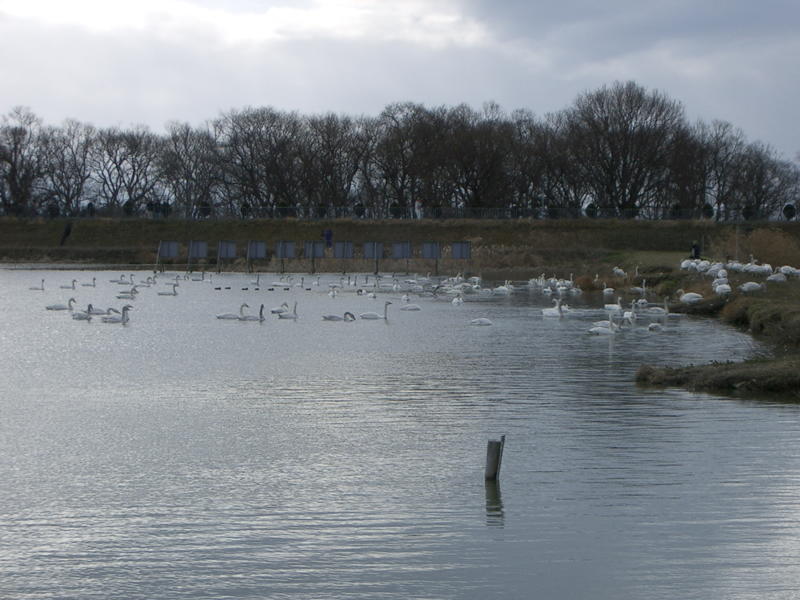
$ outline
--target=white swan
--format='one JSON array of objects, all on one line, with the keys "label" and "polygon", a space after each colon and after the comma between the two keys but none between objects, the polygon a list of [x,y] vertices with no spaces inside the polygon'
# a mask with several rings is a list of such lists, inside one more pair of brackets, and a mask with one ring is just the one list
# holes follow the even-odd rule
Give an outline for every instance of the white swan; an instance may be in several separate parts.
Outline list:
[{"label": "white swan", "polygon": [[57,304],[45,306],[46,310],[56,311],[60,311],[67,310],[72,311],[73,309],[72,305],[76,302],[75,298],[70,298],[67,305],[61,304]]},{"label": "white swan", "polygon": [[262,322],[265,320],[264,313],[264,308],[265,308],[264,304],[261,304],[259,314],[258,316],[254,315],[243,315],[239,317],[239,321],[257,321]]},{"label": "white swan", "polygon": [[381,319],[383,320],[387,320],[388,312],[388,306],[392,304],[390,301],[386,301],[384,306],[384,310],[383,314],[375,312],[366,312],[360,314],[361,319],[370,320],[377,320]]},{"label": "white swan", "polygon": [[237,320],[244,316],[244,308],[249,308],[249,304],[244,303],[240,305],[239,313],[224,313],[216,315],[216,319],[231,320]]},{"label": "white swan", "polygon": [[271,313],[274,314],[278,314],[286,312],[288,312],[288,304],[284,301],[279,307],[273,308],[271,309]]},{"label": "white swan", "polygon": [[158,295],[163,296],[177,296],[177,290],[178,284],[172,284],[173,289],[172,292],[160,292],[162,291],[157,292]]},{"label": "white swan", "polygon": [[458,293],[455,298],[454,297],[450,304],[457,305],[462,305],[463,303],[463,297],[462,299],[461,293]]},{"label": "white swan", "polygon": [[653,322],[648,325],[648,330],[651,331],[658,332],[663,331],[663,327],[661,323],[657,322]]},{"label": "white swan", "polygon": [[72,318],[76,320],[83,320],[90,321],[92,317],[92,306],[93,305],[89,304],[87,310],[88,311],[73,313]]},{"label": "white swan", "polygon": [[420,311],[421,309],[420,305],[413,303],[406,303],[406,304],[402,306],[400,310],[407,311]]},{"label": "white swan", "polygon": [[120,314],[116,311],[119,314],[111,314],[101,317],[101,321],[104,323],[120,323],[124,324],[128,322],[129,318],[128,311],[134,308],[132,305],[125,305],[122,309],[122,313]]},{"label": "white swan", "polygon": [[682,289],[680,289],[675,292],[681,302],[687,304],[695,303],[703,299],[702,294],[691,292],[687,293]]},{"label": "white swan", "polygon": [[543,317],[557,317],[559,318],[563,316],[562,302],[562,298],[553,298],[554,307],[544,308],[542,309],[542,313]]},{"label": "white swan", "polygon": [[493,325],[493,323],[490,319],[486,318],[477,318],[470,321],[470,325],[475,326],[489,326]]},{"label": "white swan", "polygon": [[63,289],[70,289],[74,290],[75,289],[75,285],[77,282],[77,280],[73,279],[71,285],[61,285],[60,288]]},{"label": "white swan", "polygon": [[594,335],[603,336],[610,335],[614,335],[617,329],[617,327],[613,320],[613,312],[609,312],[608,326],[596,326],[589,329],[589,334]]},{"label": "white swan", "polygon": [[136,294],[138,293],[137,286],[134,285],[130,290],[125,291],[121,293],[116,296],[117,299],[135,299]]},{"label": "white swan", "polygon": [[623,321],[627,321],[630,325],[634,325],[637,319],[637,316],[635,311],[636,303],[635,301],[631,301],[631,310],[623,312]]},{"label": "white swan", "polygon": [[112,313],[116,313],[119,314],[119,311],[112,307],[106,310],[95,308],[93,306],[90,312],[93,315],[107,315]]},{"label": "white swan", "polygon": [[96,287],[96,277],[93,277],[92,279],[92,283],[82,283],[81,285],[84,287]]},{"label": "white swan", "polygon": [[40,291],[44,291],[44,279],[41,280],[41,285],[39,286],[33,286],[29,287],[29,290]]},{"label": "white swan", "polygon": [[250,285],[259,286],[260,286],[260,274],[257,274],[257,276],[255,280],[251,280],[249,283]]},{"label": "white swan", "polygon": [[622,297],[618,297],[618,300],[616,304],[605,304],[604,309],[608,312],[620,312],[623,310],[622,303]]},{"label": "white swan", "polygon": [[293,310],[290,314],[287,310],[287,312],[279,313],[278,315],[279,319],[290,320],[296,320],[298,317],[297,310],[297,301],[294,302]]},{"label": "white swan", "polygon": [[763,290],[766,291],[766,285],[762,283],[762,284],[750,281],[743,284],[739,286],[740,291],[746,294]]},{"label": "white swan", "polygon": [[350,312],[345,312],[343,316],[332,314],[324,315],[322,316],[323,320],[328,321],[340,321],[351,322],[355,320],[355,316]]}]

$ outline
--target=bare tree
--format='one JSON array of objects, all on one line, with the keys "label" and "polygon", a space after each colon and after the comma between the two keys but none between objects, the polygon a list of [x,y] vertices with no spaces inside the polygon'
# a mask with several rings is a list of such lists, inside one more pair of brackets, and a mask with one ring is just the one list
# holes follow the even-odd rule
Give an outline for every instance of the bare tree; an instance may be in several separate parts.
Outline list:
[{"label": "bare tree", "polygon": [[746,149],[739,157],[736,179],[736,192],[738,208],[745,219],[769,219],[778,217],[785,203],[797,201],[800,176],[797,166],[791,162],[779,159],[775,150],[771,147],[759,142],[755,142],[748,145]]},{"label": "bare tree", "polygon": [[98,186],[98,194],[101,204],[112,211],[122,208],[125,215],[131,216],[137,213],[148,200],[160,199],[158,162],[161,140],[142,125],[133,129],[124,131],[116,128],[101,130],[98,135],[98,149],[93,170],[93,176]]},{"label": "bare tree", "polygon": [[96,129],[91,125],[86,125],[73,120],[68,120],[59,128],[47,128],[43,137],[42,150],[45,164],[43,180],[49,197],[63,214],[72,215],[77,213],[81,204],[86,198],[86,192],[91,180],[91,164],[93,150],[96,144]]},{"label": "bare tree", "polygon": [[210,215],[213,208],[221,203],[222,191],[221,183],[222,179],[221,171],[216,151],[216,141],[209,129],[193,129],[189,124],[171,123],[167,125],[167,135],[162,146],[159,163],[164,185],[172,202],[191,218]]},{"label": "bare tree", "polygon": [[710,126],[700,121],[696,127],[696,133],[700,140],[708,149],[707,159],[709,163],[708,169],[707,196],[710,204],[715,208],[715,220],[727,220],[735,214],[737,201],[736,196],[737,174],[741,154],[745,151],[747,144],[746,137],[742,131],[734,128],[730,123],[714,120]]},{"label": "bare tree", "polygon": [[302,166],[299,155],[299,144],[302,130],[300,120],[296,113],[283,113],[269,108],[251,109],[232,111],[213,123],[218,138],[219,156],[223,168],[224,184],[229,202],[259,208],[265,214],[275,214],[274,209],[278,207],[293,211],[302,198],[299,175]]},{"label": "bare tree", "polygon": [[369,146],[360,122],[347,117],[333,114],[307,118],[304,123],[304,142],[301,147],[300,154],[303,165],[302,185],[309,209],[326,214],[329,208],[344,208],[353,206],[356,202],[358,182],[357,176]]},{"label": "bare tree", "polygon": [[3,116],[0,126],[0,178],[4,184],[0,187],[5,214],[21,214],[37,202],[36,191],[43,172],[43,158],[40,146],[42,125],[41,119],[34,115],[27,107],[16,107],[7,115]]},{"label": "bare tree", "polygon": [[655,91],[650,92],[632,82],[623,83],[617,82],[610,88],[604,87],[597,91],[585,93],[578,97],[568,114],[574,142],[573,155],[579,162],[598,205],[615,210],[619,214],[635,214],[642,209],[651,217],[653,203],[665,189],[668,175],[668,159],[674,135],[685,123],[684,110],[680,104]]}]

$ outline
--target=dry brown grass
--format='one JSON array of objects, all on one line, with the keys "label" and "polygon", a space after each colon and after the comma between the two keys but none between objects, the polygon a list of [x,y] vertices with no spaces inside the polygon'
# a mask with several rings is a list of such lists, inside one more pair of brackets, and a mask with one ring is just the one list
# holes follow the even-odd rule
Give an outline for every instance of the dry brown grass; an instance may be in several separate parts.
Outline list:
[{"label": "dry brown grass", "polygon": [[771,264],[774,268],[785,265],[800,266],[800,240],[797,236],[796,228],[773,226],[767,226],[750,230],[742,228],[734,228],[723,231],[712,240],[711,247],[712,253],[722,259],[729,256],[732,260],[737,257],[743,262],[749,262],[751,256],[763,264]]}]

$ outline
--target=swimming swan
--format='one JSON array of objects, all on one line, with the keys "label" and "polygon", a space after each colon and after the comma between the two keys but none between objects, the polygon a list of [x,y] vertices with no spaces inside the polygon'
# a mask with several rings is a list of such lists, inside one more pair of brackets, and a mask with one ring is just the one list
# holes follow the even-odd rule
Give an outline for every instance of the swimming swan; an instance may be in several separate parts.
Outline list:
[{"label": "swimming swan", "polygon": [[216,316],[217,319],[230,320],[237,320],[244,316],[244,308],[249,308],[249,304],[244,303],[240,305],[239,313],[225,313],[217,315]]},{"label": "swimming swan", "polygon": [[388,306],[392,304],[390,301],[386,301],[384,306],[384,310],[382,315],[376,312],[366,312],[360,314],[361,319],[370,320],[377,320],[381,319],[383,320],[387,320],[388,312]]},{"label": "swimming swan", "polygon": [[75,289],[75,285],[77,282],[77,280],[73,279],[71,285],[61,285],[60,288],[63,289],[70,289],[74,290]]},{"label": "swimming swan", "polygon": [[83,320],[90,321],[92,317],[92,306],[93,305],[89,304],[87,310],[88,311],[73,313],[71,317],[75,320]]},{"label": "swimming swan", "polygon": [[70,298],[67,305],[61,304],[57,304],[45,306],[46,310],[56,311],[60,311],[67,310],[72,311],[73,309],[72,305],[76,302],[75,298]]},{"label": "swimming swan", "polygon": [[288,312],[288,304],[284,301],[279,307],[273,308],[271,309],[271,313],[274,314],[278,314],[286,312]]},{"label": "swimming swan", "polygon": [[172,284],[173,289],[172,292],[157,292],[158,295],[163,296],[177,296],[177,290],[178,284]]},{"label": "swimming swan", "polygon": [[44,291],[44,279],[41,280],[41,285],[39,286],[33,286],[29,287],[29,290],[42,291]]},{"label": "swimming swan", "polygon": [[297,301],[294,302],[293,310],[290,314],[287,310],[287,312],[279,313],[278,315],[279,319],[290,320],[296,320],[298,317],[297,310]]},{"label": "swimming swan", "polygon": [[239,321],[257,321],[262,322],[265,320],[264,313],[264,308],[265,308],[264,304],[261,304],[259,314],[258,316],[254,315],[243,315],[239,317]]},{"label": "swimming swan", "polygon": [[489,326],[493,325],[493,322],[487,318],[477,318],[470,321],[470,325],[475,326]]},{"label": "swimming swan", "polygon": [[543,317],[556,317],[560,318],[563,317],[564,312],[561,305],[562,299],[560,298],[554,298],[553,301],[555,306],[551,308],[543,308],[542,311]]},{"label": "swimming swan", "polygon": [[101,317],[101,321],[104,323],[119,323],[126,324],[129,320],[128,311],[134,308],[132,305],[125,305],[122,309],[122,314],[111,314]]},{"label": "swimming swan", "polygon": [[323,314],[322,319],[326,321],[338,321],[351,322],[355,320],[354,314],[350,312],[345,312],[343,316],[336,315],[332,314],[324,315]]}]

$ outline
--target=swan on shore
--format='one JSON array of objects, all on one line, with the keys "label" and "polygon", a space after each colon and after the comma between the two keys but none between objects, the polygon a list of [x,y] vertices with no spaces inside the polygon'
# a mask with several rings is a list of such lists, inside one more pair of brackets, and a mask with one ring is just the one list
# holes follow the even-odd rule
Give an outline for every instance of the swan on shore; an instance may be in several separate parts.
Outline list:
[{"label": "swan on shore", "polygon": [[694,292],[686,293],[682,288],[676,291],[679,301],[685,304],[691,304],[699,301],[703,299],[702,295]]},{"label": "swan on shore", "polygon": [[761,284],[754,282],[750,281],[743,284],[739,286],[740,291],[746,294],[763,290],[766,291],[766,285],[762,283]]},{"label": "swan on shore", "polygon": [[67,310],[72,311],[73,309],[72,305],[76,302],[75,298],[70,298],[67,305],[61,304],[57,304],[45,306],[46,310],[56,311],[60,311]]},{"label": "swan on shore", "polygon": [[388,306],[393,303],[387,300],[384,305],[384,309],[383,314],[376,312],[366,312],[360,314],[361,319],[370,320],[387,320],[388,312]]},{"label": "swan on shore", "polygon": [[224,313],[216,315],[216,319],[231,320],[238,320],[242,317],[244,317],[244,308],[249,308],[249,305],[245,303],[242,303],[239,309],[239,313]]}]

